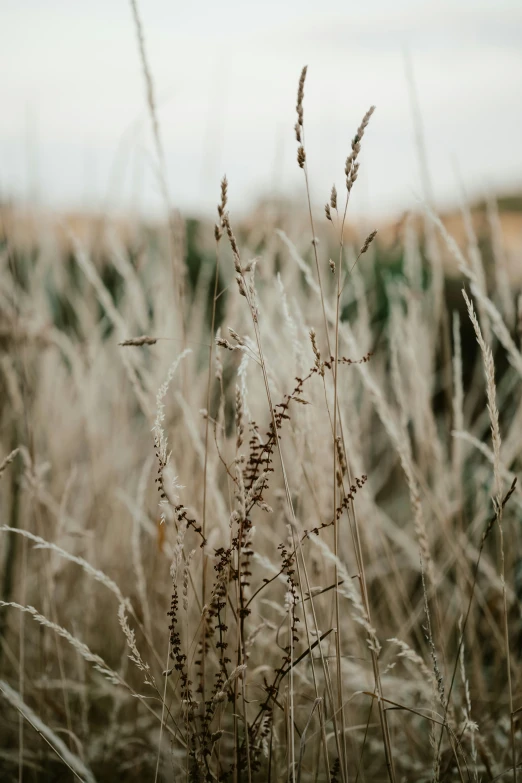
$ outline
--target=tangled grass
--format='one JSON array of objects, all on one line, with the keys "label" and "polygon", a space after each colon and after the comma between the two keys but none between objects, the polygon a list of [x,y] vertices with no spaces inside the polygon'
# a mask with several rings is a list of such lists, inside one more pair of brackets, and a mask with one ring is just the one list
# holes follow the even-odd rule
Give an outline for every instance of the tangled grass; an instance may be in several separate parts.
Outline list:
[{"label": "tangled grass", "polygon": [[[468,212],[464,214],[468,243],[463,251],[427,206],[422,236],[413,218],[406,222],[401,272],[384,271],[374,230],[354,246],[347,233],[348,206],[373,108],[361,120],[346,161],[343,195],[333,187],[323,221],[313,214],[304,126],[305,68],[299,82],[295,131],[309,209],[308,220],[289,215],[236,229],[223,179],[215,229],[201,232],[201,264],[191,282],[185,274],[183,224],[171,219],[165,234],[135,226],[127,242],[107,223],[91,243],[69,230],[65,240],[36,222],[37,251],[21,251],[14,231],[5,226],[0,269],[0,474],[2,595],[0,621],[0,766],[5,780],[308,781],[516,781],[522,741],[521,624],[522,577],[521,496],[517,483],[522,415],[520,332],[515,291],[506,286],[502,252],[483,259]],[[463,298],[450,299],[442,260],[450,254],[459,266]]]}]

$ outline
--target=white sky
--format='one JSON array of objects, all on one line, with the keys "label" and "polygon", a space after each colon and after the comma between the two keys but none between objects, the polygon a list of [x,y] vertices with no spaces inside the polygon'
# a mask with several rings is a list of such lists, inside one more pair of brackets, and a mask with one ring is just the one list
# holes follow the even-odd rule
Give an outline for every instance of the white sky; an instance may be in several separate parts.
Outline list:
[{"label": "white sky", "polygon": [[[518,0],[327,0],[232,0],[188,2],[141,0],[140,6],[157,96],[172,202],[185,211],[213,209],[218,197],[220,176],[228,173],[231,209],[243,210],[260,195],[276,191],[303,198],[302,174],[295,161],[295,94],[301,66],[309,64],[305,98],[308,160],[314,199],[323,204],[334,180],[342,187],[344,160],[357,125],[370,103],[378,106],[363,144],[360,178],[354,191],[354,210],[373,213],[396,212],[414,202],[421,189],[404,66],[404,46],[409,49],[414,66],[434,191],[439,204],[458,198],[457,169],[469,193],[480,194],[487,187],[505,189],[522,187],[522,2]],[[127,0],[0,0],[0,195],[34,199],[55,208],[137,208],[150,213],[161,209],[143,82],[130,7]]]}]

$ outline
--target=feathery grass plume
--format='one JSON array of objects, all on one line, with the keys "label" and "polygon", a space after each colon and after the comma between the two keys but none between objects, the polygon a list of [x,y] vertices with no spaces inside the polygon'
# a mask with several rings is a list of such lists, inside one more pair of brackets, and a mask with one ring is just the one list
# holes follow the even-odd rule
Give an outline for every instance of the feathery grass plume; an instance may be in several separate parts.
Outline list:
[{"label": "feathery grass plume", "polygon": [[487,406],[490,419],[492,447],[494,458],[493,467],[495,492],[494,499],[496,515],[500,536],[500,575],[502,586],[504,617],[504,636],[510,715],[511,739],[511,751],[514,781],[517,779],[516,770],[517,763],[516,742],[515,736],[516,732],[514,719],[510,647],[507,596],[507,591],[505,581],[505,558],[503,524],[502,477],[501,466],[501,440],[498,409],[496,399],[495,367],[491,347],[487,345],[483,336],[471,301],[463,288],[462,292],[482,355],[486,382]]},{"label": "feathery grass plume", "polygon": [[72,752],[58,735],[47,725],[41,719],[23,700],[20,694],[12,689],[6,681],[0,679],[0,692],[5,700],[14,708],[19,711],[24,718],[43,739],[78,779],[84,783],[96,783],[96,779],[91,771],[80,757]]},{"label": "feathery grass plume", "polygon": [[[393,443],[396,449],[407,480],[411,503],[414,514],[414,525],[418,538],[422,559],[431,583],[434,584],[435,577],[432,558],[430,552],[428,535],[423,512],[419,486],[416,477],[411,452],[411,446],[406,433],[402,431],[390,407],[384,397],[382,390],[372,374],[366,363],[359,363],[357,367],[363,379],[364,384],[370,393],[380,420]],[[343,329],[344,336],[351,351],[357,352],[357,345],[351,330],[347,324]]]},{"label": "feathery grass plume", "polygon": [[305,365],[305,360],[303,348],[299,338],[298,327],[294,316],[291,314],[286,291],[279,271],[277,277],[277,282],[280,295],[282,308],[284,319],[292,344],[295,356],[297,371],[300,375],[302,373]]},{"label": "feathery grass plume", "polygon": [[120,626],[124,634],[130,651],[129,658],[135,665],[145,676],[145,683],[155,687],[154,679],[151,674],[149,665],[144,662],[138,649],[136,644],[135,633],[131,628],[128,621],[125,604],[121,603],[118,610],[118,618]]},{"label": "feathery grass plume", "polygon": [[363,605],[359,591],[355,588],[353,581],[345,566],[342,562],[332,551],[324,541],[317,537],[313,537],[311,540],[325,558],[331,562],[335,562],[337,566],[338,576],[340,581],[337,588],[340,594],[348,599],[352,606],[352,619],[363,627],[367,635],[367,645],[371,649],[378,655],[381,649],[381,645],[378,639],[376,630],[371,624],[368,619],[367,613]]},{"label": "feathery grass plume", "polygon": [[501,458],[500,459],[501,439],[499,421],[499,414],[496,401],[496,392],[494,360],[491,349],[484,340],[472,303],[464,289],[461,290],[463,295],[471,322],[482,354],[486,381],[486,389],[491,427],[491,432],[494,460],[495,497],[497,506],[501,506],[502,497]]},{"label": "feathery grass plume", "polygon": [[396,401],[399,406],[400,414],[400,421],[403,431],[407,430],[408,424],[411,414],[405,386],[406,376],[402,369],[401,334],[401,330],[399,326],[399,318],[397,308],[393,308],[391,313],[390,326],[390,379]]},{"label": "feathery grass plume", "polygon": [[285,233],[285,232],[277,228],[276,233],[282,240],[289,252],[291,257],[295,262],[303,274],[307,284],[319,297],[320,294],[320,288],[313,278],[309,265],[306,263],[293,243]]},{"label": "feathery grass plume", "polygon": [[110,293],[100,275],[86,247],[81,241],[79,237],[70,232],[70,236],[74,251],[74,257],[82,271],[93,287],[95,291],[99,301],[108,317],[117,331],[123,336],[127,329],[125,322],[121,314],[115,305]]},{"label": "feathery grass plume", "polygon": [[73,555],[57,545],[21,528],[16,528],[5,526],[0,526],[0,532],[6,532],[19,535],[35,543],[35,549],[42,549],[51,551],[67,561],[72,562],[80,566],[89,576],[109,589],[117,598],[120,603],[128,604],[128,599],[124,598],[120,589],[116,583],[102,571],[95,568],[83,558],[78,556]]},{"label": "feathery grass plume", "polygon": [[414,664],[422,674],[428,685],[432,688],[435,683],[433,672],[428,668],[421,656],[417,653],[404,641],[394,637],[387,640],[389,642],[399,647],[400,651],[397,655],[397,657],[407,660]]},{"label": "feathery grass plume", "polygon": [[[158,463],[158,475],[155,480],[158,486],[158,490],[160,494],[160,506],[162,509],[161,518],[165,522],[165,507],[169,504],[168,491],[164,481],[165,473],[170,461],[170,453],[168,453],[168,439],[164,430],[163,425],[165,418],[165,404],[164,400],[177,369],[181,361],[192,352],[190,349],[185,349],[173,362],[170,367],[166,379],[157,391],[156,400],[156,416],[153,428],[154,440],[154,447]],[[175,490],[177,488],[176,479],[173,477],[172,482]]]},{"label": "feathery grass plume", "polygon": [[35,620],[39,624],[53,631],[70,643],[74,649],[112,684],[116,685],[125,684],[119,674],[110,668],[100,656],[92,652],[87,645],[82,642],[74,636],[66,629],[51,621],[40,613],[32,606],[24,606],[14,602],[7,602],[0,600],[0,607],[8,608],[6,607],[14,608],[23,613],[30,614]]},{"label": "feathery grass plume", "polygon": [[[432,629],[431,614],[425,576],[426,570],[429,580],[430,586],[435,585],[435,570],[431,554],[418,483],[415,473],[411,452],[411,447],[407,434],[401,430],[400,425],[396,422],[379,386],[375,381],[366,365],[362,363],[357,366],[367,387],[372,395],[375,406],[382,423],[395,445],[401,464],[406,476],[414,518],[414,526],[418,538],[420,554],[420,566],[424,607],[426,619],[426,634],[438,687],[441,703],[444,704],[444,688],[443,677],[439,666],[437,652]],[[347,325],[343,331],[351,350],[355,350],[355,340],[350,329]]]},{"label": "feathery grass plume", "polygon": [[[116,307],[109,292],[89,254],[78,238],[72,232],[70,235],[74,250],[74,257],[78,264],[96,292],[99,301],[117,332],[123,337],[127,328],[122,316]],[[145,394],[136,369],[136,358],[132,361],[131,356],[136,356],[123,351],[121,355],[123,364],[130,382],[144,414],[148,418],[150,414],[149,400]]]},{"label": "feathery grass plume", "polygon": [[247,668],[247,664],[240,664],[232,671],[230,675],[223,684],[222,689],[216,692],[212,698],[215,705],[223,702],[227,699],[227,691],[238,679],[242,679],[245,675]]},{"label": "feathery grass plume", "polygon": [[513,340],[501,314],[492,301],[481,293],[479,288],[472,282],[470,286],[473,296],[480,301],[484,311],[488,316],[495,334],[507,352],[509,361],[522,378],[522,354],[517,348]]}]

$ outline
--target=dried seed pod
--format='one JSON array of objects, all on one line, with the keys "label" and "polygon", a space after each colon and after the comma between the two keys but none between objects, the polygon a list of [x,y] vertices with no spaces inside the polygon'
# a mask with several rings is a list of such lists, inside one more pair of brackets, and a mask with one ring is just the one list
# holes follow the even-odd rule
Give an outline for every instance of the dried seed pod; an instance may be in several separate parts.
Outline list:
[{"label": "dried seed pod", "polygon": [[361,247],[359,255],[366,253],[370,245],[377,234],[377,230],[373,230],[367,237],[362,247]]},{"label": "dried seed pod", "polygon": [[304,66],[301,73],[298,88],[296,108],[298,119],[298,125],[302,127],[303,125],[303,108],[304,90],[304,86],[306,78],[307,70],[307,66]]},{"label": "dried seed pod", "polygon": [[142,336],[128,339],[118,343],[118,345],[125,347],[132,346],[152,345],[156,344],[158,338],[154,338],[149,336],[144,335]]}]

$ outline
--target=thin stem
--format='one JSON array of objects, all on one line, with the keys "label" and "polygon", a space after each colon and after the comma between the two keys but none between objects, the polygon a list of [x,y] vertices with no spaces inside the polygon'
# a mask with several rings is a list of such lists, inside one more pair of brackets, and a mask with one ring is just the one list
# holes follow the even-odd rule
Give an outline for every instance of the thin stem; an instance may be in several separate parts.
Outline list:
[{"label": "thin stem", "polygon": [[[161,753],[161,748],[166,705],[166,697],[168,676],[165,673],[164,678],[164,686],[162,704],[162,708],[158,746],[157,758],[154,781],[157,783],[158,778]],[[170,635],[168,638],[166,663],[165,666],[165,671],[168,669],[170,649]],[[189,744],[187,735],[187,753]]]},{"label": "thin stem", "polygon": [[502,505],[499,506],[497,518],[500,536],[501,562],[501,578],[503,598],[504,630],[504,637],[506,652],[506,661],[509,701],[510,713],[510,723],[511,745],[513,772],[513,782],[517,783],[517,767],[515,737],[514,715],[511,669],[511,662],[509,636],[507,597],[505,578],[505,565],[504,542],[502,522]]},{"label": "thin stem", "polygon": [[[203,538],[206,539],[206,520],[207,498],[208,470],[209,438],[209,423],[211,395],[212,370],[216,307],[216,300],[219,275],[219,242],[216,242],[216,257],[211,324],[211,336],[209,350],[207,393],[207,400],[205,430],[205,448],[203,478],[202,531]],[[204,621],[202,631],[201,679],[202,691],[202,709],[205,710],[205,658],[206,624]],[[205,607],[206,597],[207,567],[208,558],[204,547],[202,553],[202,582],[201,586],[202,602],[202,606]]]},{"label": "thin stem", "polygon": [[[341,277],[342,265],[340,260],[337,271],[336,313],[335,328],[335,345],[334,362],[332,366],[334,385],[333,438],[333,493],[334,527],[334,552],[335,556],[334,573],[334,583],[338,584],[338,571],[337,560],[339,556],[339,527],[336,510],[337,506],[337,422],[339,401],[338,397],[339,347],[339,331],[341,288]],[[338,695],[338,706],[340,711],[343,742],[343,761],[347,777],[347,761],[346,724],[343,693],[342,662],[342,651],[340,605],[339,589],[334,591],[336,624],[337,631],[336,636],[336,644]]]},{"label": "thin stem", "polygon": [[[443,725],[440,735],[437,750],[437,759],[440,759],[440,753],[442,740],[444,729],[447,723],[447,715],[448,711],[459,662],[461,649],[464,641],[464,637],[471,610],[473,600],[482,556],[485,543],[490,532],[497,518],[497,512],[491,519],[490,519],[482,536],[474,571],[470,595],[466,612],[462,625],[459,642],[455,658],[455,662],[444,708]],[[503,509],[514,492],[517,484],[517,479],[515,478],[509,490],[502,501],[501,507]],[[511,719],[513,722],[513,714],[511,711]]]},{"label": "thin stem", "polygon": [[[331,352],[327,318],[316,245],[306,160],[303,167],[305,180],[310,221],[313,238],[314,255],[316,264],[328,351],[331,357]],[[361,592],[368,619],[371,621],[369,602],[364,571],[364,566],[357,519],[353,502],[350,505],[354,522],[356,546],[355,551],[357,562],[361,577]],[[381,701],[379,699],[379,712],[384,742],[387,768],[391,783],[395,783],[395,775],[391,750],[391,745],[387,717]],[[349,191],[346,198],[341,225],[339,243],[339,267],[338,274],[340,277],[344,252],[344,232],[349,200]],[[376,686],[382,695],[382,690],[377,653],[372,648],[371,653]],[[347,456],[342,420],[339,415],[340,431],[344,452]],[[348,478],[352,484],[350,460],[346,458]],[[343,780],[347,780],[347,771],[343,764],[341,767]],[[338,408],[338,400],[336,400],[334,418],[336,419]],[[304,149],[304,128],[301,126],[302,142]],[[338,329],[339,317],[336,317],[336,332]],[[331,420],[332,428],[335,442],[335,428]],[[337,371],[337,362],[335,362],[336,367],[335,374]]]}]

